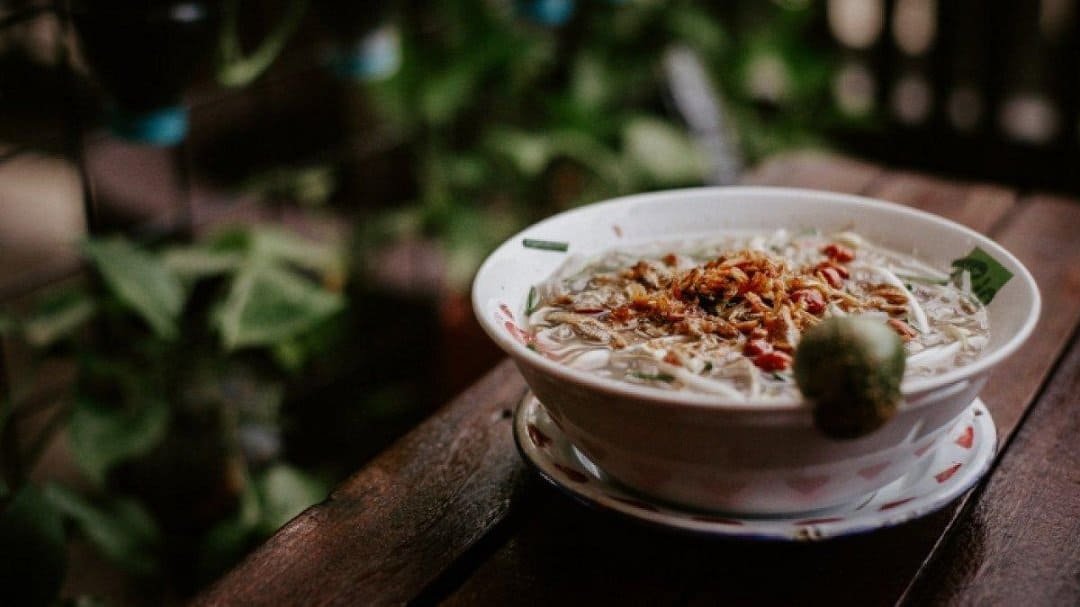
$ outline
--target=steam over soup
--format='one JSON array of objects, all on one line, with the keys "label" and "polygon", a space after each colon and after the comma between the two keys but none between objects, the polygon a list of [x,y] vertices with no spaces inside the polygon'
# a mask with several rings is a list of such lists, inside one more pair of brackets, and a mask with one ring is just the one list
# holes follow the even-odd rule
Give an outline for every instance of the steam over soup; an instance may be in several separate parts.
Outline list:
[{"label": "steam over soup", "polygon": [[970,292],[970,281],[964,272],[952,276],[907,255],[876,246],[856,234],[791,233],[783,230],[770,234],[733,233],[714,240],[611,251],[582,265],[572,262],[530,294],[528,328],[537,351],[573,367],[625,381],[676,390],[716,393],[733,398],[778,399],[798,396],[791,369],[794,352],[804,331],[831,316],[859,315],[885,323],[904,340],[907,359],[905,377],[931,375],[973,360],[988,342],[989,330],[986,309]]}]

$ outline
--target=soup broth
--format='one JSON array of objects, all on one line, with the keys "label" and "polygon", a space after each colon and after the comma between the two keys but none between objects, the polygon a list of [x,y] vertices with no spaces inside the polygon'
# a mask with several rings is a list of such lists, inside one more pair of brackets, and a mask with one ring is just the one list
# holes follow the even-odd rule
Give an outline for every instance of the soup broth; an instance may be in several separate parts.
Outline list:
[{"label": "soup broth", "polygon": [[735,399],[788,399],[799,395],[791,370],[793,354],[803,332],[830,316],[859,315],[876,319],[892,328],[903,339],[907,356],[906,377],[933,375],[975,359],[990,339],[986,309],[970,292],[970,281],[964,272],[951,275],[908,255],[880,247],[851,232],[828,235],[781,230],[770,234],[732,233],[713,240],[688,243],[664,243],[632,249],[609,251],[583,264],[571,262],[531,293],[527,324],[533,347],[543,354],[568,365],[606,377],[667,389],[714,393]]}]

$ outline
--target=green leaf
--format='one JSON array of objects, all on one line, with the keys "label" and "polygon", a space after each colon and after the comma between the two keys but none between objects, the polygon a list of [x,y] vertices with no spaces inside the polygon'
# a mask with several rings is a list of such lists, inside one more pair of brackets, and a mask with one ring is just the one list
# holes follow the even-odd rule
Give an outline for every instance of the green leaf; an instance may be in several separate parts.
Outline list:
[{"label": "green leaf", "polygon": [[284,231],[271,228],[259,228],[251,232],[251,262],[258,263],[263,261],[284,262],[318,273],[337,272],[343,271],[344,261],[343,255],[337,247],[305,239]]},{"label": "green leaf", "polygon": [[508,129],[500,129],[493,132],[487,139],[487,144],[495,153],[507,157],[517,170],[527,177],[531,178],[540,174],[546,167],[551,159],[551,151],[546,137]]},{"label": "green leaf", "polygon": [[0,312],[0,337],[7,335],[17,330],[19,325],[15,318],[9,314]]},{"label": "green leaf", "polygon": [[306,206],[316,206],[326,203],[337,189],[337,178],[334,168],[326,165],[309,165],[307,166],[291,166],[277,167],[257,173],[247,178],[239,187],[241,191],[253,194],[263,198],[294,201]]},{"label": "green leaf", "polygon": [[590,133],[577,130],[564,130],[550,136],[550,144],[553,156],[563,156],[575,161],[594,173],[606,182],[616,191],[626,191],[632,178],[621,158],[602,142]]},{"label": "green leaf", "polygon": [[231,517],[218,523],[202,538],[199,548],[199,559],[197,565],[199,579],[208,582],[218,578],[225,571],[234,565],[256,541],[263,539],[259,525],[262,514],[262,505],[254,484],[249,482],[240,496],[240,502],[236,513]]},{"label": "green leaf", "polygon": [[241,253],[226,251],[219,251],[202,245],[187,247],[177,247],[165,251],[162,256],[163,264],[181,279],[191,281],[232,272],[239,268],[245,258]]},{"label": "green leaf", "polygon": [[104,482],[107,471],[117,463],[148,452],[160,443],[166,432],[169,420],[169,410],[165,402],[154,398],[145,398],[130,409],[110,404],[102,404],[85,397],[76,398],[69,425],[69,434],[71,446],[77,461],[92,480],[100,485]]},{"label": "green leaf", "polygon": [[266,533],[271,533],[282,526],[308,507],[323,500],[327,495],[329,488],[324,482],[294,467],[283,464],[278,464],[269,468],[255,480],[256,490],[259,494],[262,506],[261,526]]},{"label": "green leaf", "polygon": [[685,133],[671,125],[655,118],[641,117],[630,122],[625,129],[624,136],[626,152],[630,159],[639,166],[644,173],[657,183],[667,185],[700,181],[705,173],[705,162],[701,152]]},{"label": "green leaf", "polygon": [[85,293],[77,291],[70,291],[43,301],[33,315],[24,322],[22,329],[24,339],[31,345],[38,348],[44,348],[72,334],[91,318],[96,310],[95,302]]},{"label": "green leaf", "polygon": [[177,321],[184,303],[184,290],[177,276],[162,262],[156,257],[138,249],[128,241],[118,238],[90,241],[85,244],[85,251],[100,273],[111,292],[123,303],[144,319],[159,337],[166,339],[174,338],[178,335]]},{"label": "green leaf", "polygon": [[707,11],[697,7],[685,5],[671,6],[667,16],[667,26],[675,37],[702,53],[714,54],[727,50],[730,44],[730,40],[726,31],[721,27],[716,19],[711,17]]},{"label": "green leaf", "polygon": [[605,66],[595,53],[583,53],[575,62],[572,69],[570,86],[573,99],[578,103],[589,108],[599,108],[605,104],[611,95],[612,84],[611,80],[612,70]]},{"label": "green leaf", "polygon": [[23,488],[0,514],[0,582],[5,604],[34,606],[52,604],[60,589],[66,569],[66,557],[65,540],[60,514],[54,509],[37,488],[28,486]]},{"label": "green leaf", "polygon": [[217,78],[220,83],[229,87],[241,87],[251,83],[269,67],[284,48],[289,39],[299,26],[307,10],[308,0],[291,0],[287,5],[285,14],[254,51],[245,56],[241,48],[238,24],[240,8],[240,0],[230,0],[223,3],[217,62]]},{"label": "green leaf", "polygon": [[433,71],[422,85],[419,94],[419,111],[427,123],[437,126],[446,125],[469,104],[479,83],[483,67],[482,63],[473,58],[454,60],[443,69]]},{"label": "green leaf", "polygon": [[966,257],[952,261],[952,265],[955,269],[953,275],[955,280],[961,272],[966,271],[970,274],[972,293],[985,305],[989,304],[999,289],[1003,286],[1012,278],[1013,274],[987,253],[980,248],[976,247]]},{"label": "green leaf", "polygon": [[135,501],[127,498],[113,498],[100,502],[92,502],[79,493],[52,482],[45,488],[44,495],[50,504],[72,520],[83,535],[109,559],[125,570],[137,575],[147,576],[158,573],[158,549],[161,543],[161,534],[155,522],[145,510]]},{"label": "green leaf", "polygon": [[235,280],[229,294],[216,316],[215,323],[221,335],[224,347],[229,350],[254,346],[272,346],[311,329],[340,311],[344,306],[344,300],[339,294],[328,292],[320,286],[285,269],[264,262],[247,267]]}]

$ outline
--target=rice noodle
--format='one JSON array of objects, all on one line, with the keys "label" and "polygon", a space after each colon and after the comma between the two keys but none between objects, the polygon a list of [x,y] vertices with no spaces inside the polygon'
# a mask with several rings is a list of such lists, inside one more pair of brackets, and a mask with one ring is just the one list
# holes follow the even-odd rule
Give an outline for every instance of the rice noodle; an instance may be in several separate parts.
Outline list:
[{"label": "rice noodle", "polygon": [[[593,373],[664,389],[683,389],[720,395],[726,398],[764,400],[790,397],[797,389],[789,366],[802,333],[829,316],[864,316],[889,325],[906,340],[909,375],[928,375],[974,359],[988,342],[988,323],[985,308],[970,295],[970,276],[965,272],[958,277],[959,287],[947,282],[948,274],[910,256],[876,246],[853,231],[828,237],[815,233],[780,231],[770,233],[734,233],[706,241],[659,243],[633,249],[611,250],[591,260],[566,261],[558,272],[535,289],[526,327],[543,355]],[[917,276],[907,285],[898,274]]]}]

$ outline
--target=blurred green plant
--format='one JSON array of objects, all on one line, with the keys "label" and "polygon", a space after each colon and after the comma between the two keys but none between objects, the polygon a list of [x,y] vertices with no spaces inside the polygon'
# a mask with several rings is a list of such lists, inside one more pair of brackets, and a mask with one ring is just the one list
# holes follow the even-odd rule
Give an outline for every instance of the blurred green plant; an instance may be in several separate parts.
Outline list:
[{"label": "blurred green plant", "polygon": [[554,211],[613,196],[646,190],[702,184],[713,162],[673,112],[663,62],[665,51],[676,46],[692,50],[712,73],[745,152],[751,161],[783,147],[812,141],[811,128],[827,106],[829,59],[814,50],[809,33],[820,13],[813,2],[754,3],[754,8],[686,0],[643,0],[622,3],[580,2],[572,19],[561,27],[542,27],[521,19],[505,3],[451,0],[423,4],[423,10],[403,9],[400,21],[404,60],[396,76],[365,86],[381,127],[396,134],[415,162],[416,196],[404,206],[365,220],[360,242],[403,235],[437,236],[446,247],[450,287],[463,291],[483,256],[510,233]]},{"label": "blurred green plant", "polygon": [[[31,347],[36,363],[60,356],[75,359],[77,368],[75,391],[52,430],[65,429],[69,447],[85,481],[85,486],[35,485],[28,478],[49,437],[39,437],[30,449],[18,430],[20,419],[33,405],[15,400],[0,402],[0,453],[4,455],[0,502],[0,555],[13,566],[0,566],[0,576],[16,575],[4,587],[26,589],[33,604],[44,604],[57,593],[64,569],[64,526],[83,537],[115,565],[139,579],[160,581],[186,565],[195,580],[211,580],[246,550],[304,508],[324,497],[329,483],[282,460],[280,444],[280,411],[288,372],[297,372],[332,344],[324,328],[347,309],[341,290],[346,270],[340,250],[269,228],[236,228],[192,243],[148,249],[121,238],[94,239],[83,246],[93,276],[83,284],[49,295],[23,313],[0,316],[0,332]],[[19,577],[28,567],[38,573]]]}]

